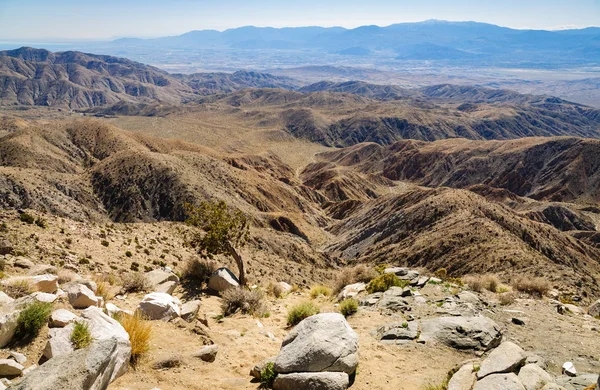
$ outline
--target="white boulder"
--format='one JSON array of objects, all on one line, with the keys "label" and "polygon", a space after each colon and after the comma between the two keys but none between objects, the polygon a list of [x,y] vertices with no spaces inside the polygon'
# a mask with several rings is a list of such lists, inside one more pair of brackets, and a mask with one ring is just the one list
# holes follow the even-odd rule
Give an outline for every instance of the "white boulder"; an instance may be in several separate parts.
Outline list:
[{"label": "white boulder", "polygon": [[137,310],[150,320],[169,320],[173,318],[181,316],[181,311],[180,307],[181,303],[177,298],[165,293],[152,292],[154,293],[147,294],[140,303]]}]

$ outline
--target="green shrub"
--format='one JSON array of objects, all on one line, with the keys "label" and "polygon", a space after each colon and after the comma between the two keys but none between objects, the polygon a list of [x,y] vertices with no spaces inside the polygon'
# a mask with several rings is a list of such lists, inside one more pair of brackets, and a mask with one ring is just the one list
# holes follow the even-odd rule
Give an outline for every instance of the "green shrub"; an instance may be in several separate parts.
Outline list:
[{"label": "green shrub", "polygon": [[287,319],[287,323],[289,326],[293,326],[297,324],[306,318],[319,313],[320,309],[311,302],[307,302],[296,305],[288,311]]},{"label": "green shrub", "polygon": [[272,362],[268,362],[265,367],[260,373],[260,380],[263,385],[268,388],[271,388],[277,374],[274,370],[274,363]]},{"label": "green shrub", "polygon": [[35,218],[31,215],[27,213],[21,213],[19,217],[21,221],[26,223],[29,224],[33,224],[35,220]]},{"label": "green shrub", "polygon": [[337,295],[345,286],[356,283],[360,282],[367,283],[381,274],[373,269],[363,264],[356,266],[352,268],[347,268],[342,271],[339,275],[337,279],[335,284],[334,291]]},{"label": "green shrub", "polygon": [[20,339],[23,339],[27,337],[35,337],[43,326],[47,322],[52,310],[52,304],[48,303],[35,301],[26,306],[20,313],[17,320],[16,337]]},{"label": "green shrub", "polygon": [[125,252],[125,255],[128,257],[132,257],[132,252],[128,250],[128,251]]},{"label": "green shrub", "polygon": [[39,217],[35,220],[35,224],[39,227],[43,228],[47,228],[48,225],[47,224],[46,220],[43,218]]},{"label": "green shrub", "polygon": [[101,242],[101,246],[102,245],[106,247],[110,246],[109,245],[109,242],[106,240],[102,240]]},{"label": "green shrub", "polygon": [[383,292],[394,286],[401,287],[405,287],[409,285],[411,281],[402,280],[398,278],[395,274],[391,273],[380,275],[380,276],[374,279],[367,285],[366,289],[368,293]]},{"label": "green shrub", "polygon": [[316,285],[311,288],[310,293],[311,298],[315,299],[316,298],[321,295],[326,297],[331,295],[332,291],[331,289],[325,286],[321,285]]},{"label": "green shrub", "polygon": [[84,322],[75,322],[73,330],[70,337],[70,340],[73,345],[75,349],[81,349],[87,347],[93,340],[88,324]]},{"label": "green shrub", "polygon": [[358,309],[358,302],[357,300],[352,298],[348,298],[340,302],[340,313],[347,317],[351,315],[356,313]]},{"label": "green shrub", "polygon": [[141,265],[137,262],[132,262],[130,266],[130,269],[133,271],[138,272],[139,270],[139,266]]}]

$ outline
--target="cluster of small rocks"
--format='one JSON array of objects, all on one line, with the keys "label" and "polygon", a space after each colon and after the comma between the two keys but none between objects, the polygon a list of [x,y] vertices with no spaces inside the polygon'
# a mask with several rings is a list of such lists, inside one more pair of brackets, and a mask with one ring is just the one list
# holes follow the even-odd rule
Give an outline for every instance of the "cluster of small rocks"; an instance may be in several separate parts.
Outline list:
[{"label": "cluster of small rocks", "polygon": [[[97,286],[95,282],[75,275],[73,280],[60,285],[55,267],[35,264],[27,258],[8,255],[10,265],[27,271],[27,275],[17,276],[2,280],[3,286],[25,281],[36,292],[16,300],[0,291],[0,348],[7,345],[14,339],[19,314],[27,305],[35,300],[51,303],[61,301],[69,304],[73,310],[62,308],[53,311],[50,316],[48,337],[39,366],[34,363],[25,369],[26,357],[11,350],[9,359],[0,359],[0,390],[6,385],[19,389],[46,389],[69,388],[104,389],[111,382],[127,371],[131,353],[131,346],[128,333],[113,316],[121,312],[133,315],[133,311],[123,310],[113,303],[104,301],[102,297],[96,295]],[[196,319],[200,306],[200,300],[194,300],[183,303],[171,294],[179,283],[179,278],[167,267],[147,272],[145,276],[153,292],[146,294],[135,309],[147,319],[168,321],[177,318],[190,322]],[[75,350],[70,337],[77,322],[87,324],[93,341],[90,346],[81,350]],[[214,362],[218,349],[217,345],[208,345],[201,349],[193,356],[207,362]]]}]

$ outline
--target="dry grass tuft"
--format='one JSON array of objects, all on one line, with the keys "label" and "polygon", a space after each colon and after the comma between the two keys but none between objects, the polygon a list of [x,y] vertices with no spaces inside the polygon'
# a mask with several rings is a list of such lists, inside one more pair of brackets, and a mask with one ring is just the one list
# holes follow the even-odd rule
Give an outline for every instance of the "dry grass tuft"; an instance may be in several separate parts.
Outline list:
[{"label": "dry grass tuft", "polygon": [[265,311],[263,302],[264,294],[259,290],[247,290],[243,288],[231,288],[221,293],[222,299],[223,299],[222,304],[223,315],[225,316],[233,314],[239,311],[244,314],[249,314],[261,316]]},{"label": "dry grass tuft", "polygon": [[146,291],[150,289],[150,285],[144,274],[140,272],[136,272],[132,273],[128,273],[123,276],[122,285],[123,283],[122,289],[123,293],[138,292],[142,292]]},{"label": "dry grass tuft", "polygon": [[62,285],[76,280],[80,277],[73,271],[65,269],[62,269],[58,271],[57,275],[58,279],[58,283]]},{"label": "dry grass tuft", "polygon": [[141,314],[137,313],[132,316],[125,313],[119,313],[115,318],[118,320],[129,335],[132,349],[130,361],[132,365],[135,365],[144,354],[147,353],[150,347],[151,329],[151,322],[144,319]]},{"label": "dry grass tuft", "polygon": [[515,294],[511,292],[505,292],[500,294],[499,294],[498,298],[501,305],[504,306],[510,305],[515,302]]},{"label": "dry grass tuft", "polygon": [[380,275],[376,270],[365,265],[361,264],[351,268],[347,268],[343,270],[340,274],[337,279],[334,287],[334,291],[337,295],[346,285],[348,285],[360,282],[367,283],[378,276]]},{"label": "dry grass tuft", "polygon": [[468,276],[463,278],[463,281],[474,291],[478,292],[482,292],[486,290],[493,292],[498,292],[498,288],[501,284],[497,276],[495,275],[487,274],[485,275],[474,275]]},{"label": "dry grass tuft", "polygon": [[328,287],[321,285],[316,285],[312,287],[311,286],[310,295],[312,299],[314,299],[320,296],[328,297],[332,294],[332,290]]},{"label": "dry grass tuft", "polygon": [[32,294],[34,292],[34,288],[32,286],[28,281],[24,280],[19,280],[12,282],[2,286],[2,290],[10,297],[16,299]]},{"label": "dry grass tuft", "polygon": [[215,272],[218,268],[218,264],[214,260],[198,258],[199,257],[190,257],[186,262],[185,266],[182,272],[182,279],[192,280],[201,283],[206,283],[214,271]]},{"label": "dry grass tuft", "polygon": [[512,286],[518,291],[526,293],[540,298],[544,296],[552,287],[550,282],[544,278],[536,277],[519,277],[512,281]]},{"label": "dry grass tuft", "polygon": [[93,279],[97,286],[95,294],[103,298],[106,303],[115,296],[112,292],[111,285],[108,280],[106,276],[95,276]]}]

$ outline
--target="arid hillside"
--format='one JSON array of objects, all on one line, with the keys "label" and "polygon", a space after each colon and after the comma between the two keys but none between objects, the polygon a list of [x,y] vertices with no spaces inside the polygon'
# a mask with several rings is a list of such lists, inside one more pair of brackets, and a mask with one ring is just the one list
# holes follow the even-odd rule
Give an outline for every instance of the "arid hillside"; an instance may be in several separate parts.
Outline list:
[{"label": "arid hillside", "polygon": [[[3,120],[3,135],[0,139],[0,201],[3,208],[28,208],[80,221],[127,222],[182,221],[184,203],[218,198],[249,215],[258,237],[279,237],[269,241],[273,256],[286,257],[293,251],[298,261],[332,265],[362,262],[417,266],[433,270],[445,266],[455,275],[491,272],[509,276],[515,272],[543,276],[566,286],[583,279],[585,294],[594,295],[600,270],[596,228],[600,220],[595,203],[598,199],[595,170],[592,157],[600,152],[600,142],[570,138],[542,138],[502,141],[445,140],[436,142],[404,141],[388,146],[369,143],[310,156],[310,150],[283,138],[276,142],[273,134],[246,130],[237,136],[260,137],[277,146],[254,155],[251,141],[234,153],[229,142],[242,142],[225,138],[208,142],[210,147],[126,131],[98,120],[66,120],[47,124],[15,118]],[[194,139],[202,139],[200,127]]]}]

